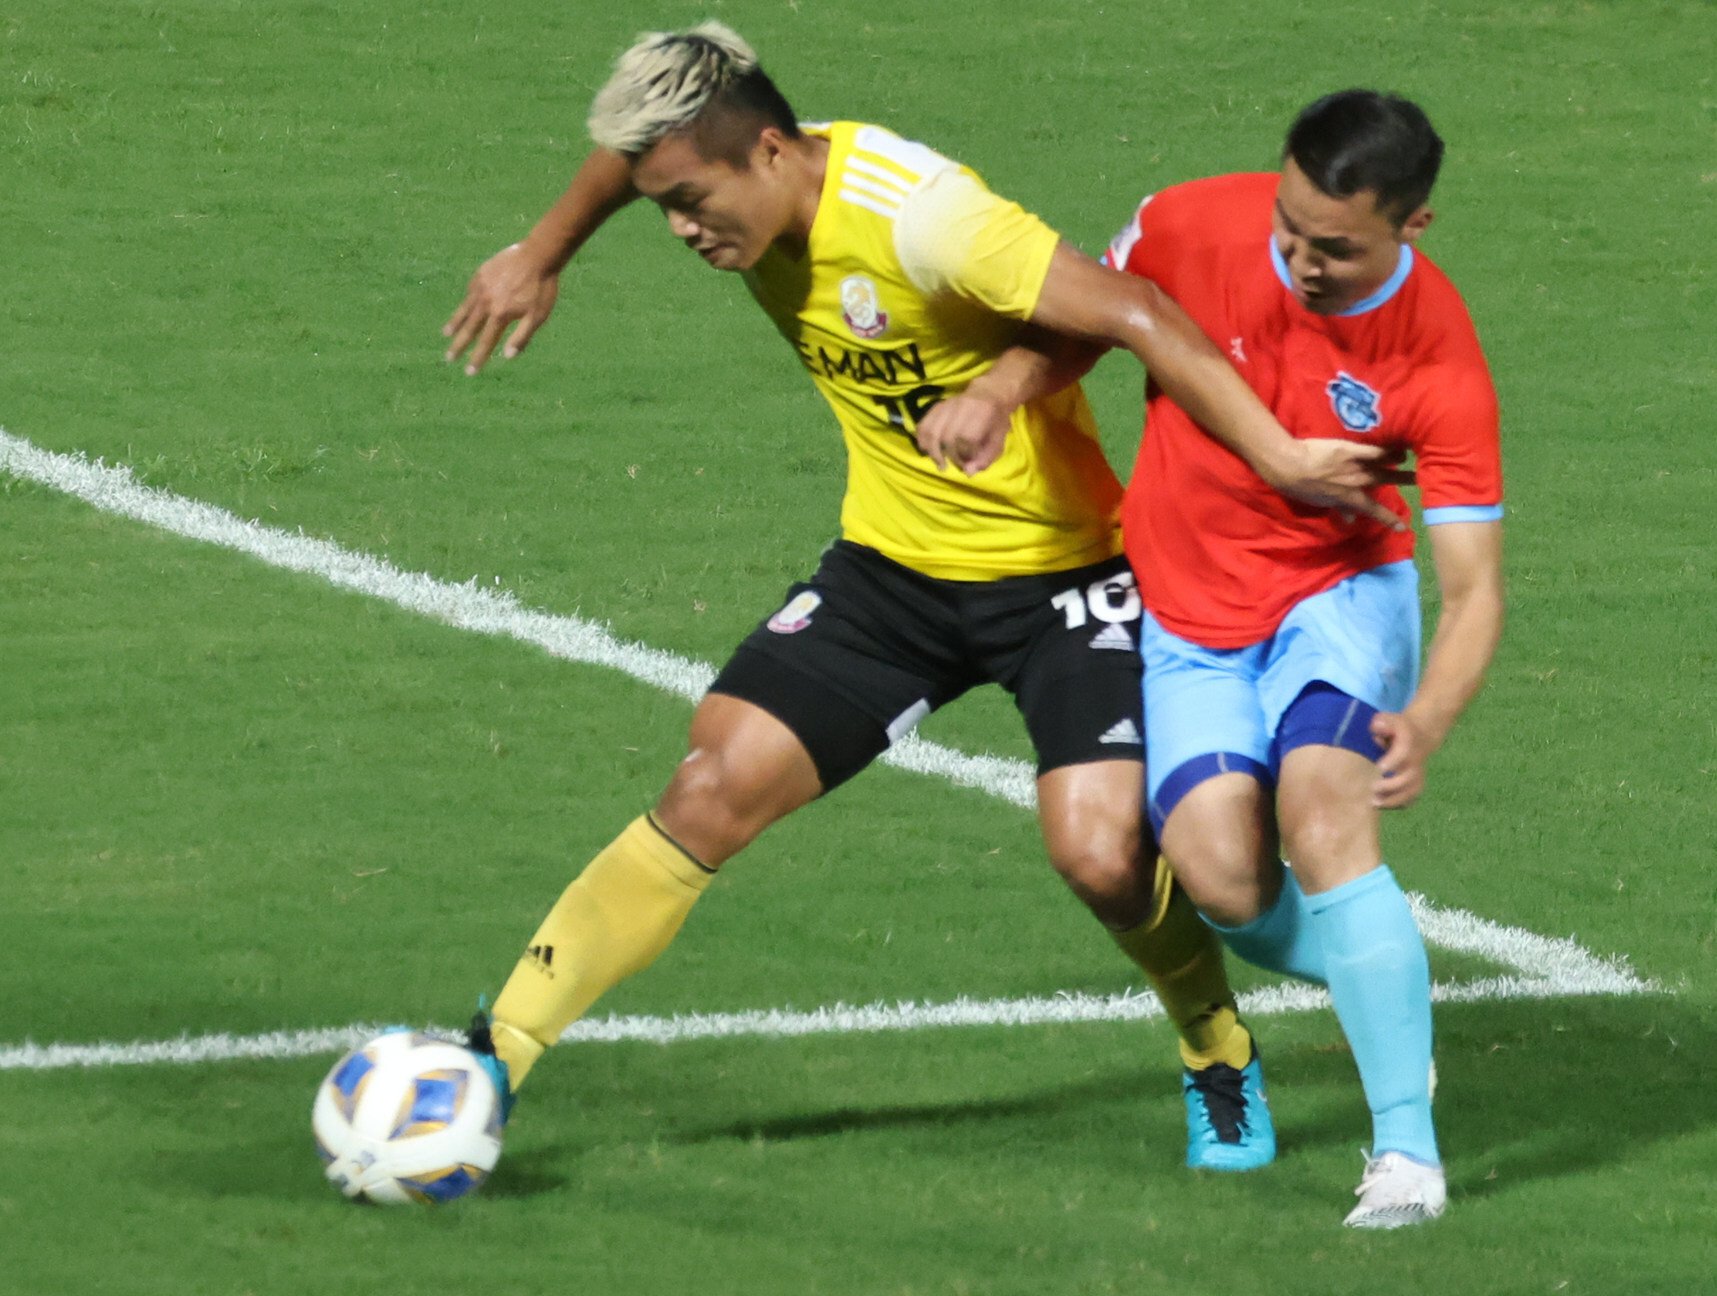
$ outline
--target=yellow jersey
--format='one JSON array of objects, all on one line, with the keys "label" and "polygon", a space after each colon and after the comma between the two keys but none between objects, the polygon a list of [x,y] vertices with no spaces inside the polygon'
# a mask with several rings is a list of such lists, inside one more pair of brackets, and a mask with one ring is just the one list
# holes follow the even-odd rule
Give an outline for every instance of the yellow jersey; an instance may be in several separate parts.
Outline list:
[{"label": "yellow jersey", "polygon": [[971,479],[954,467],[941,473],[913,440],[918,422],[938,400],[961,391],[1007,348],[1035,307],[1059,236],[1042,221],[991,193],[973,171],[875,125],[839,122],[802,128],[830,145],[819,205],[802,260],[772,247],[744,277],[754,296],[792,346],[832,408],[844,433],[849,468],[841,520],[841,534],[925,575],[954,580],[980,580],[1062,570],[1099,561],[1119,552],[1118,508],[1122,490],[1098,444],[1093,416],[1077,384],[1016,411],[1003,456]]}]

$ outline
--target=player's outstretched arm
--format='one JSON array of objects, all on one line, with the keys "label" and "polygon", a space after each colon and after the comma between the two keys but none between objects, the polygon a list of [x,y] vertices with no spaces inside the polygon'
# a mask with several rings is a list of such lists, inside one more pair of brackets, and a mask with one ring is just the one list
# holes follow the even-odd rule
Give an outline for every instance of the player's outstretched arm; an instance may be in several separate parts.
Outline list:
[{"label": "player's outstretched arm", "polygon": [[622,155],[598,147],[589,154],[565,192],[522,241],[506,247],[485,261],[470,280],[464,300],[441,330],[449,342],[444,358],[450,364],[468,351],[466,374],[476,375],[486,363],[507,326],[518,321],[501,354],[508,359],[521,352],[552,311],[557,298],[560,272],[585,241],[613,214],[637,196],[630,179],[630,165]]},{"label": "player's outstretched arm", "polygon": [[1419,687],[1402,713],[1379,713],[1372,722],[1372,735],[1384,749],[1372,802],[1383,809],[1402,808],[1417,798],[1424,788],[1427,760],[1440,748],[1457,719],[1478,692],[1500,639],[1504,616],[1501,522],[1444,523],[1428,528],[1441,595],[1441,610]]},{"label": "player's outstretched arm", "polygon": [[936,403],[919,423],[915,436],[918,446],[943,472],[951,462],[970,478],[995,462],[1004,450],[1013,412],[1028,401],[1054,393],[1081,379],[1107,349],[1026,325],[1017,344],[1004,352],[990,368],[962,392]]},{"label": "player's outstretched arm", "polygon": [[1367,488],[1398,478],[1385,448],[1332,439],[1296,440],[1284,429],[1192,319],[1152,281],[1108,269],[1064,243],[1057,248],[1031,320],[1035,324],[1101,345],[1126,348],[1141,360],[1162,390],[1206,431],[1243,458],[1272,488],[1307,503],[1362,514],[1395,529],[1404,529],[1395,514],[1367,494]]}]

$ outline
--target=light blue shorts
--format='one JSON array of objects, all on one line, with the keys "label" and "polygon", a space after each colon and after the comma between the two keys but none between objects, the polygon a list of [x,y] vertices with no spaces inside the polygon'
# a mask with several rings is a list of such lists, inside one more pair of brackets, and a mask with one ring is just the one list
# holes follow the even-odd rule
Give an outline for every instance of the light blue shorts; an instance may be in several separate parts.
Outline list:
[{"label": "light blue shorts", "polygon": [[[1182,796],[1201,781],[1225,772],[1248,772],[1272,784],[1284,750],[1313,741],[1345,746],[1376,758],[1369,734],[1369,717],[1377,711],[1399,711],[1412,696],[1419,670],[1421,623],[1416,567],[1406,560],[1367,570],[1297,604],[1269,639],[1238,649],[1209,649],[1174,635],[1146,613],[1141,639],[1148,767],[1148,809],[1157,831]],[[1292,738],[1284,744],[1284,720],[1292,709]]]}]

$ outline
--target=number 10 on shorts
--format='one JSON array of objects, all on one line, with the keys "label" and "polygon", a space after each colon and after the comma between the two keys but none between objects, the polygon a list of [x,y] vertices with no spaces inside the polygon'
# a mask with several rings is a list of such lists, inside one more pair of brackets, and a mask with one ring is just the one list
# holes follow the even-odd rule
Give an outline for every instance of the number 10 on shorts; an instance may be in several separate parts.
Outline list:
[{"label": "number 10 on shorts", "polygon": [[1092,620],[1107,623],[1125,623],[1137,620],[1141,612],[1141,603],[1132,572],[1124,572],[1097,581],[1082,589],[1075,587],[1059,593],[1050,600],[1051,605],[1063,613],[1067,630],[1077,630]]}]

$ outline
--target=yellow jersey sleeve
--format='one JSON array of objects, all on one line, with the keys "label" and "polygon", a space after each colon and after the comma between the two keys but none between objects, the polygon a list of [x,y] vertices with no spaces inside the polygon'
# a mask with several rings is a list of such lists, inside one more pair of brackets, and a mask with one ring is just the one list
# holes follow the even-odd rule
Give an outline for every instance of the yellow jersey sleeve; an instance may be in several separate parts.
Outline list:
[{"label": "yellow jersey sleeve", "polygon": [[1040,219],[989,190],[969,171],[950,167],[922,182],[901,204],[895,223],[895,245],[901,266],[916,287],[927,296],[949,291],[1005,318],[1024,320],[1034,311],[1060,236]]}]

